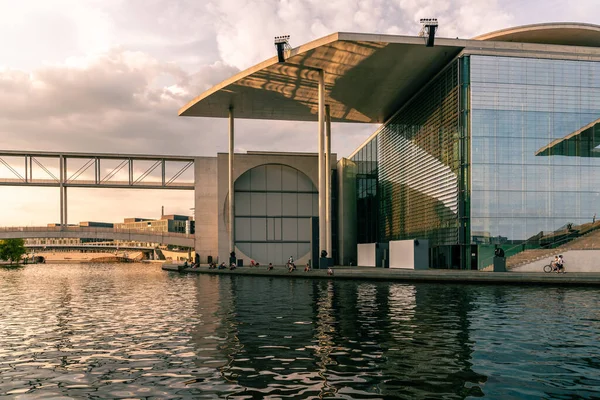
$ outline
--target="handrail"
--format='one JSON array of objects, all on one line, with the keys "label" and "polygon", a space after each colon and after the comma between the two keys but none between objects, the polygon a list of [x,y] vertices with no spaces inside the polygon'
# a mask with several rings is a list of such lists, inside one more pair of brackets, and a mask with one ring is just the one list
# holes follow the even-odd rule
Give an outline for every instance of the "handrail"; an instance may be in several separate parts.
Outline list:
[{"label": "handrail", "polygon": [[[600,227],[595,227],[588,230],[582,235],[574,236],[570,233],[577,232],[577,233],[581,231],[574,228],[572,232],[567,232],[564,237],[556,241],[548,243],[548,245],[552,245],[554,247],[546,247],[540,246],[539,249],[550,250],[563,244],[585,236],[590,233],[600,228]],[[524,242],[509,248],[504,252],[509,252],[517,248],[517,247],[521,247],[535,241],[540,241],[541,238],[538,238],[534,240],[528,240]],[[490,257],[487,257],[482,260],[493,260],[494,255]],[[515,255],[519,253],[515,253]],[[488,266],[492,264],[490,263]]]}]

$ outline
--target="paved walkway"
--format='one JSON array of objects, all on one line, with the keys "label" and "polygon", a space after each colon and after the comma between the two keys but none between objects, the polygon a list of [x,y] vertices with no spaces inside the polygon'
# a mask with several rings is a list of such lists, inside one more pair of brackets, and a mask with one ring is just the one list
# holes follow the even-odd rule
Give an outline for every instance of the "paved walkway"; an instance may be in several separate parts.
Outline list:
[{"label": "paved walkway", "polygon": [[[565,274],[526,272],[508,272],[500,273],[477,271],[455,270],[425,270],[421,271],[401,269],[392,269],[357,267],[335,267],[333,276],[328,276],[326,270],[313,270],[305,273],[301,268],[289,274],[284,266],[275,267],[273,271],[267,271],[266,266],[254,267],[240,267],[233,271],[212,269],[210,271],[206,265],[199,268],[187,268],[180,272],[190,273],[220,275],[243,275],[313,279],[342,279],[365,280],[420,282],[484,283],[493,284],[539,284],[562,285],[589,285],[600,286],[600,273],[569,273]],[[165,263],[161,269],[168,271],[177,271],[180,265]]]}]

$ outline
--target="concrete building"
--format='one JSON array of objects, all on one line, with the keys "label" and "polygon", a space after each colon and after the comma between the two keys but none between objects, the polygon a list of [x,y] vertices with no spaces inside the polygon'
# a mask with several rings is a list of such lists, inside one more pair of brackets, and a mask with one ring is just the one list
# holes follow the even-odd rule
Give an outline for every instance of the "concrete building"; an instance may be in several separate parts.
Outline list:
[{"label": "concrete building", "polygon": [[[253,235],[265,237],[243,218],[259,217],[259,210],[243,210],[226,201],[232,191],[245,208],[255,189],[245,178],[237,182],[248,169],[271,163],[289,166],[294,157],[270,155],[233,155],[233,117],[242,118],[314,121],[320,151],[312,163],[317,177],[300,168],[293,167],[310,178],[318,194],[319,238],[322,250],[335,241],[337,262],[345,265],[356,259],[356,243],[386,243],[393,240],[424,239],[430,246],[430,267],[476,269],[490,265],[495,245],[504,247],[508,254],[521,250],[550,231],[591,221],[600,208],[600,25],[573,23],[552,23],[511,28],[468,39],[434,38],[426,32],[425,37],[346,33],[336,33],[287,51],[283,60],[275,56],[230,78],[196,97],[179,111],[182,116],[229,118],[230,157],[223,154],[214,159],[200,159],[196,165],[196,215],[207,223],[197,235],[197,248],[202,255],[217,249],[221,260],[232,248],[250,258],[265,254],[271,259],[269,235],[263,243]],[[338,162],[335,176],[329,173],[332,164],[324,161],[328,156],[329,124],[325,121],[383,124],[352,154]],[[331,192],[339,195],[336,212],[332,212]],[[304,252],[304,241],[294,241]],[[212,171],[209,178],[201,178],[205,171]],[[332,135],[340,139],[343,131]]]},{"label": "concrete building", "polygon": [[[245,154],[236,154],[233,170],[235,204],[234,213],[235,248],[236,256],[247,264],[252,259],[261,263],[283,265],[291,255],[298,263],[305,263],[312,259],[311,250],[313,218],[318,216],[318,200],[317,196],[318,168],[316,154],[291,153],[249,152]],[[227,261],[230,252],[228,233],[229,219],[228,154],[220,153],[215,157],[199,157],[195,163],[195,184],[196,251],[200,254],[202,262],[206,262],[209,256],[214,260]],[[334,155],[329,169],[330,175],[336,160]]]},{"label": "concrete building", "polygon": [[158,232],[172,232],[193,234],[195,229],[195,223],[191,216],[177,215],[164,215],[159,219],[155,220],[142,218],[125,218],[123,223],[114,224],[116,229],[125,230],[136,230]]}]

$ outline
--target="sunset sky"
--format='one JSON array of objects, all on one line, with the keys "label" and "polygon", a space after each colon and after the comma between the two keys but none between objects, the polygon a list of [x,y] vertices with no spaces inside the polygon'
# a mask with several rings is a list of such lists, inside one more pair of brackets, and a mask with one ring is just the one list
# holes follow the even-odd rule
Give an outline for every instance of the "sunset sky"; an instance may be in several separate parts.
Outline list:
[{"label": "sunset sky", "polygon": [[[0,0],[0,150],[107,152],[211,156],[227,150],[227,121],[223,119],[185,118],[176,116],[178,109],[203,91],[236,73],[274,55],[273,36],[290,34],[293,47],[337,31],[417,35],[420,28],[419,18],[437,17],[440,23],[438,36],[468,38],[487,32],[518,25],[560,21],[600,23],[600,0],[559,1],[473,0],[266,0],[260,1],[238,0],[26,0],[16,1]],[[128,216],[158,217],[163,204],[167,213],[190,213],[193,206],[192,192],[85,189],[69,189],[69,222],[91,221],[118,221]],[[236,125],[236,151],[259,150],[316,152],[316,124],[237,120]],[[59,189],[19,188],[1,186],[0,191],[0,226],[41,225],[59,220]],[[348,155],[376,129],[376,125],[334,124],[332,128],[332,150],[342,156]],[[0,178],[10,177],[6,168],[0,166]]]}]

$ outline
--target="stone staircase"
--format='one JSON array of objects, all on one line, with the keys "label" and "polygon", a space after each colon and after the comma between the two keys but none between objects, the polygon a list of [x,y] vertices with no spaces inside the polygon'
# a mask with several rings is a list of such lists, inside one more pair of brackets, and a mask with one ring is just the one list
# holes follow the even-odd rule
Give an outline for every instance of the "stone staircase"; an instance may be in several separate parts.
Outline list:
[{"label": "stone staircase", "polygon": [[569,250],[600,250],[600,220],[599,222],[586,224],[579,226],[579,232],[583,235],[553,249],[532,249],[523,251],[512,256],[507,259],[507,268],[510,269],[534,262],[545,258],[549,258]]}]

